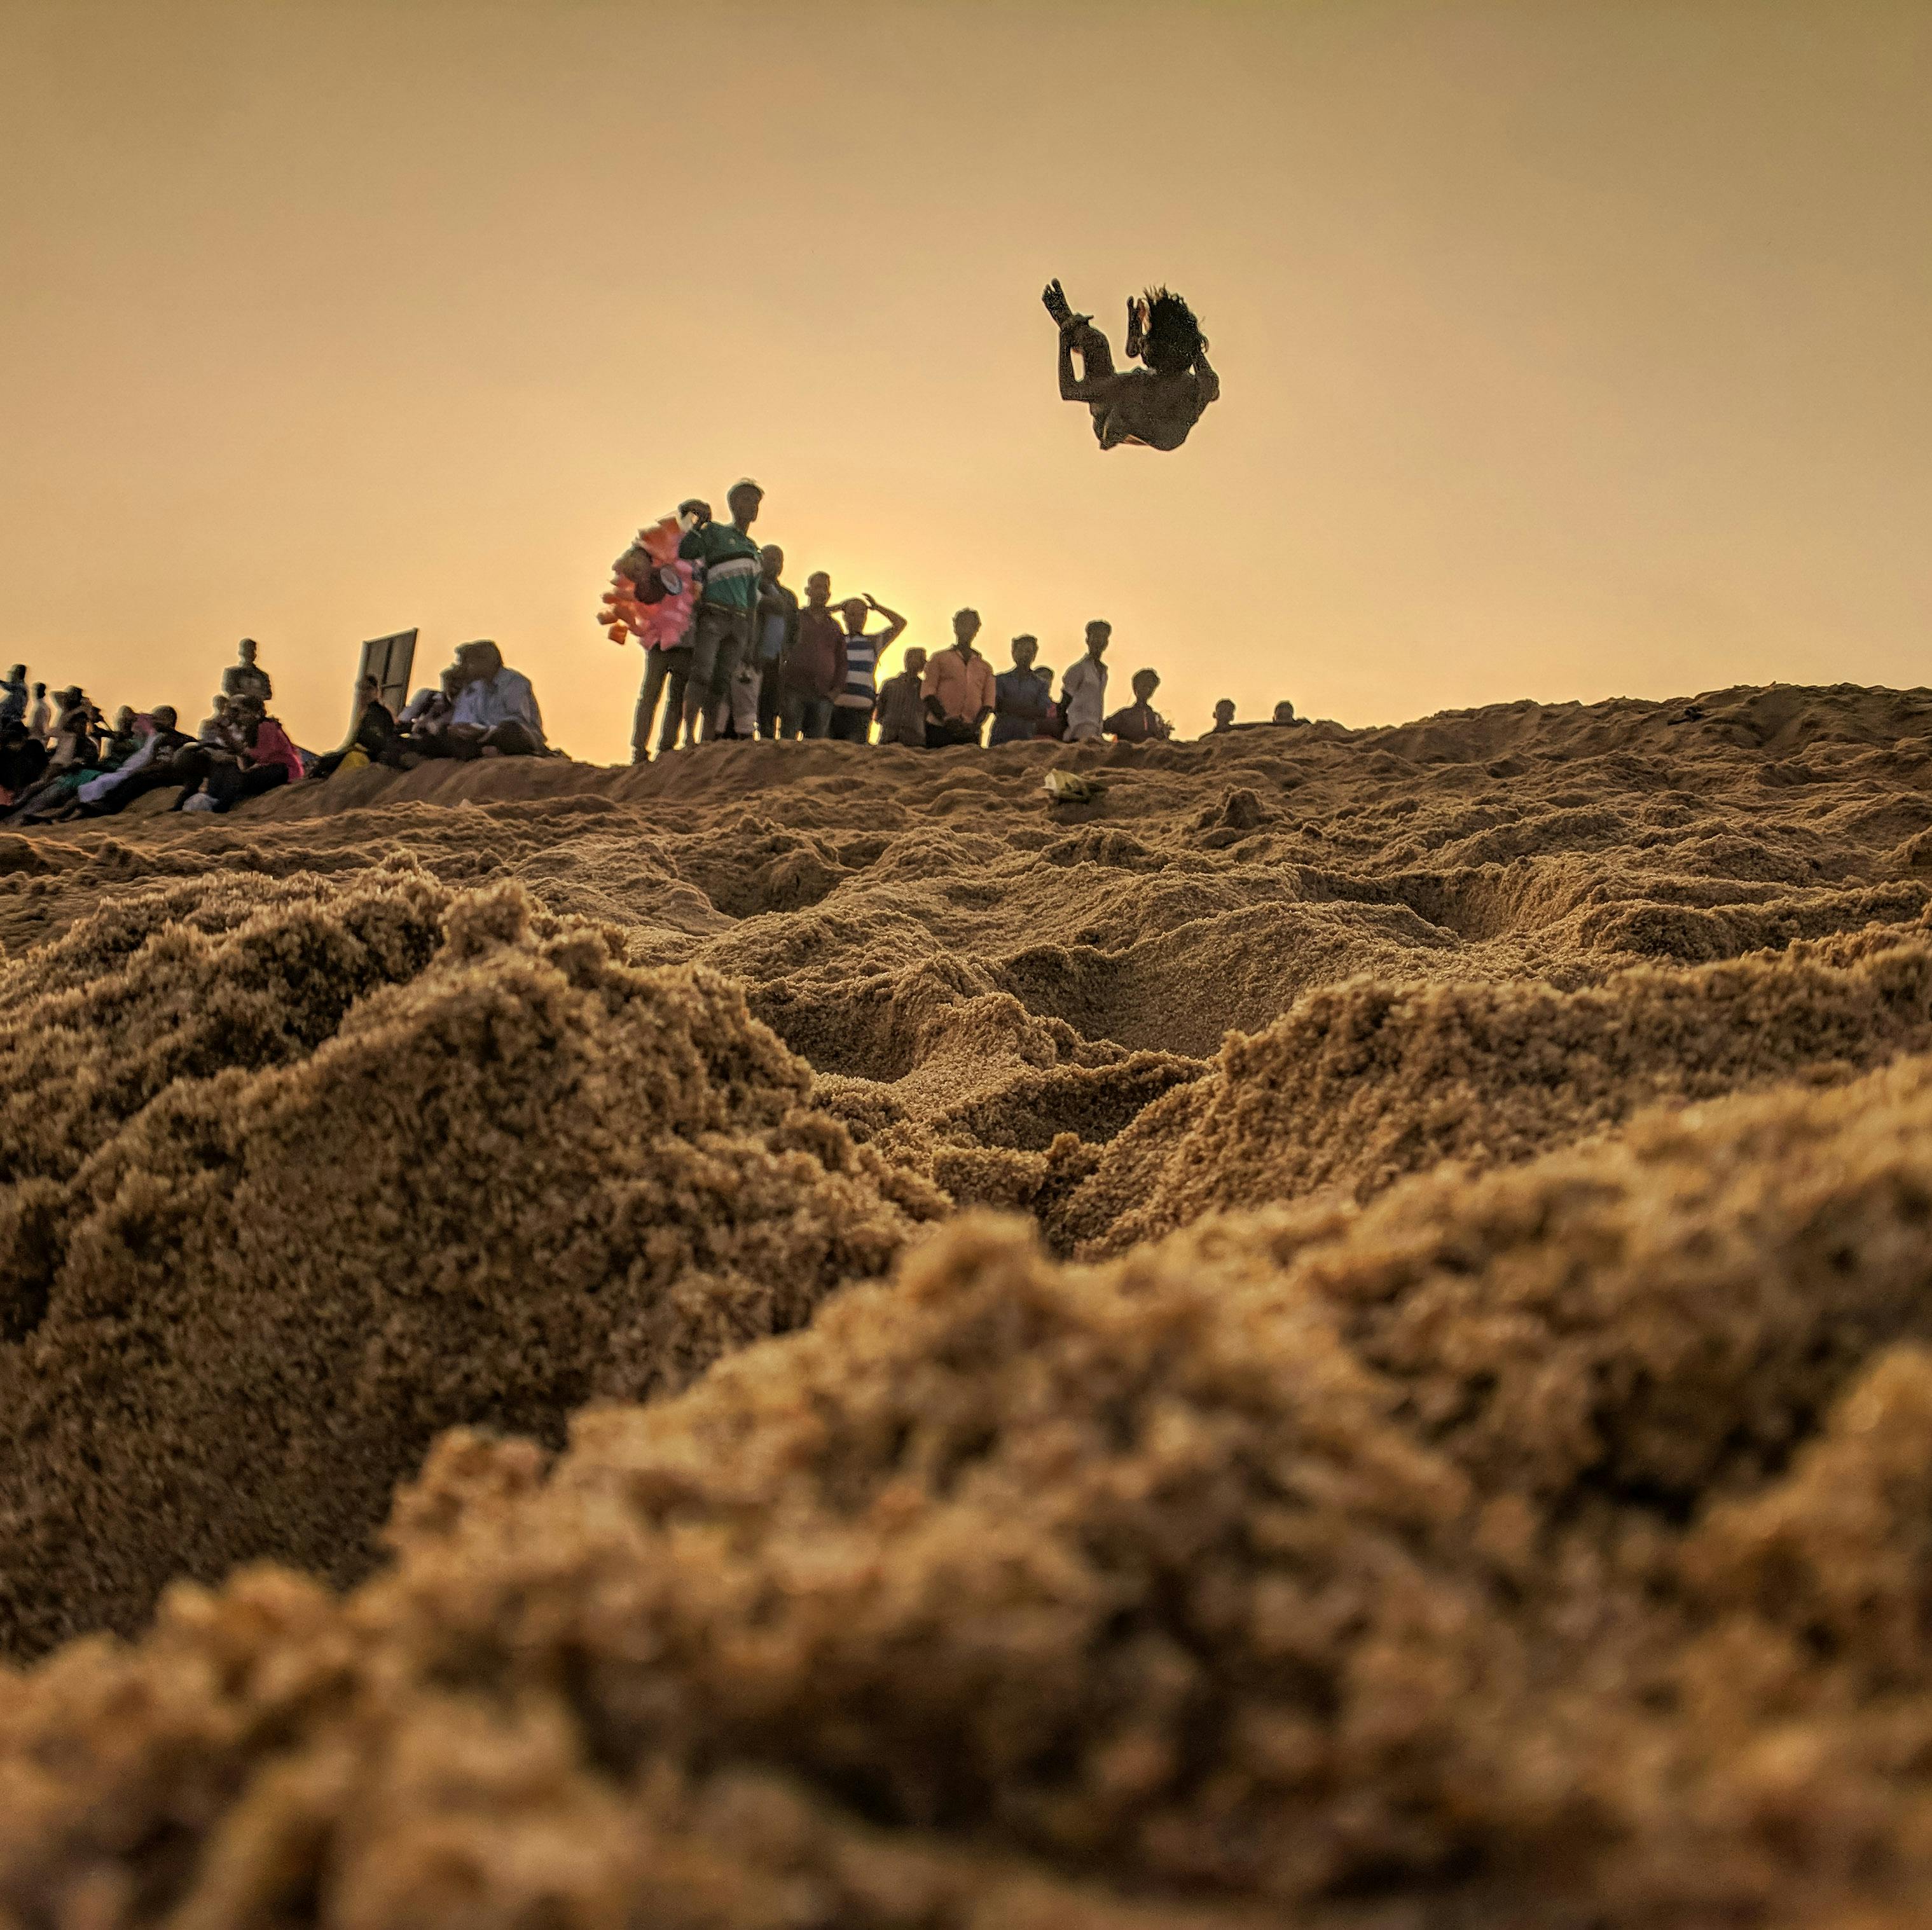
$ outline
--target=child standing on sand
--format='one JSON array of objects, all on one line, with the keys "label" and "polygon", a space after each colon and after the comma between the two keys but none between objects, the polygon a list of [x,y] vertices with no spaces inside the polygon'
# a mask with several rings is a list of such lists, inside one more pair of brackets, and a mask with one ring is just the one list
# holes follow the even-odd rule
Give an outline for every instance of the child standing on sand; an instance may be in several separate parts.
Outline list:
[{"label": "child standing on sand", "polygon": [[1172,734],[1168,722],[1151,707],[1151,699],[1161,680],[1152,668],[1143,668],[1135,674],[1131,681],[1135,703],[1112,714],[1104,720],[1103,730],[1120,742],[1135,743],[1166,740]]},{"label": "child standing on sand", "polygon": [[923,749],[928,742],[925,705],[921,690],[928,662],[926,650],[912,646],[904,652],[902,669],[880,686],[877,711],[880,745],[896,744]]}]

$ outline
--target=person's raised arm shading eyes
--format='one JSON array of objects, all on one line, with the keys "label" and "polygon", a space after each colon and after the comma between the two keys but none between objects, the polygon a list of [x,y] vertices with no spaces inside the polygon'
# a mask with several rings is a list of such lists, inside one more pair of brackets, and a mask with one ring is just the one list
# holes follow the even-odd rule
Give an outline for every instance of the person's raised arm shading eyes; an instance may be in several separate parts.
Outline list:
[{"label": "person's raised arm shading eyes", "polygon": [[889,628],[880,639],[879,649],[880,655],[901,635],[907,625],[907,619],[883,605],[868,593],[865,596],[864,601],[868,609],[886,619]]}]

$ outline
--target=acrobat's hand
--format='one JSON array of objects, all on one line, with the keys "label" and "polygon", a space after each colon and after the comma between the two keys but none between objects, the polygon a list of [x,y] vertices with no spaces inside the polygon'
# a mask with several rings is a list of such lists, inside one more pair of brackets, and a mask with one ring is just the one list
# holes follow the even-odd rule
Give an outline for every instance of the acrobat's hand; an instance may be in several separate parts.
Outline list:
[{"label": "acrobat's hand", "polygon": [[1051,317],[1064,330],[1070,326],[1075,320],[1060,281],[1057,277],[1048,284],[1042,293],[1042,302]]}]

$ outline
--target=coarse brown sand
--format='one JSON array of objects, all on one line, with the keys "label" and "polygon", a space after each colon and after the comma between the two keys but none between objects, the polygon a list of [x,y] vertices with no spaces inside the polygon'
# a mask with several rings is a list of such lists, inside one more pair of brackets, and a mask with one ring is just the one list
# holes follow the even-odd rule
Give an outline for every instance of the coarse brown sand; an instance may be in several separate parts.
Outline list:
[{"label": "coarse brown sand", "polygon": [[[0,1929],[968,1930],[1303,1925],[1313,1930],[1905,1930],[1932,1884],[1932,693],[1774,688],[1674,704],[1501,707],[1380,731],[1263,728],[1203,745],[919,753],[724,746],[637,773],[549,763],[354,773],[211,822],[150,815],[0,843]],[[1040,779],[1062,762],[1106,780],[1096,802],[1050,805]]]}]

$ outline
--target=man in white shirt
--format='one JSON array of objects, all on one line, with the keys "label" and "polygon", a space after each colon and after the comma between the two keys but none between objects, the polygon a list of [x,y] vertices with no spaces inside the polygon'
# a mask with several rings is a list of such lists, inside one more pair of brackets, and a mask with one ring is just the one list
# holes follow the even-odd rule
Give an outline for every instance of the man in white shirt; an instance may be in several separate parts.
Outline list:
[{"label": "man in white shirt", "polygon": [[1086,654],[1069,668],[1063,680],[1060,702],[1066,721],[1066,737],[1071,741],[1087,741],[1101,737],[1106,710],[1107,668],[1102,659],[1111,638],[1111,624],[1102,620],[1094,620],[1086,625]]},{"label": "man in white shirt", "polygon": [[410,748],[422,754],[466,760],[484,755],[530,755],[545,754],[546,746],[541,716],[529,679],[505,666],[500,652],[494,641],[480,641],[460,646],[456,659],[464,683],[447,725],[435,737],[411,740]]}]

